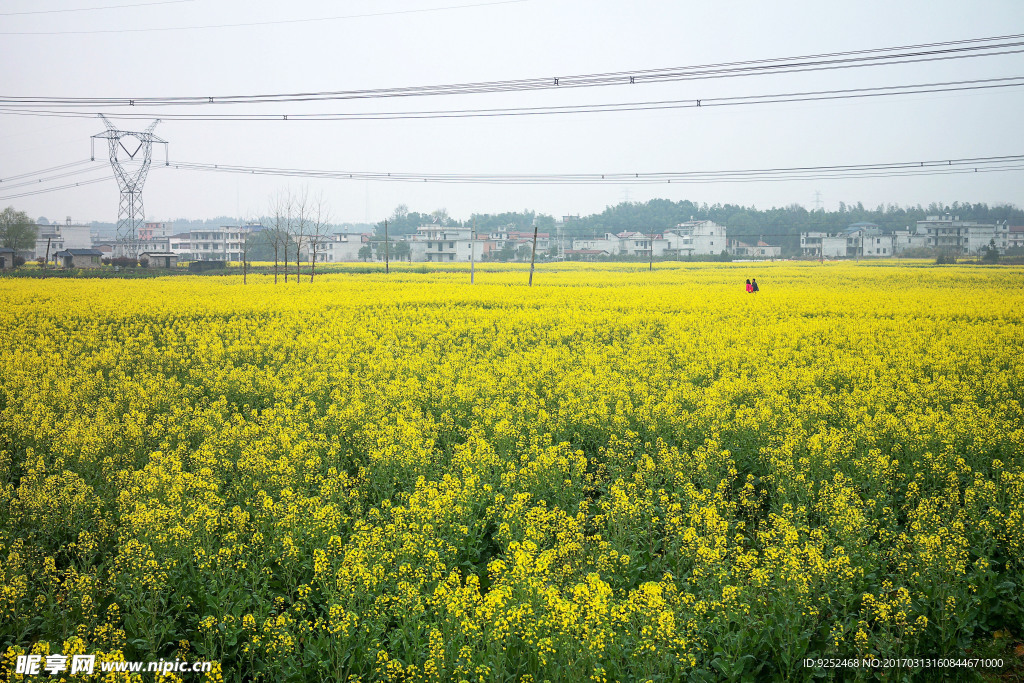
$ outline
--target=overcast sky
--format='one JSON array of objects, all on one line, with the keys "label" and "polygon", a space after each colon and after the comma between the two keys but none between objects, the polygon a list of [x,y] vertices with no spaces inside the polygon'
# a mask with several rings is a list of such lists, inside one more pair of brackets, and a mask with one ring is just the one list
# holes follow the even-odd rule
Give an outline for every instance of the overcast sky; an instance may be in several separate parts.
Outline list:
[{"label": "overcast sky", "polygon": [[[247,0],[2,0],[0,9],[0,94],[11,96],[110,97],[253,94],[427,85],[661,68],[854,50],[1024,33],[1024,1],[902,0],[843,2],[532,0],[296,0],[286,3]],[[719,170],[911,161],[1024,153],[1024,87],[992,91],[734,107],[477,119],[353,122],[232,122],[164,121],[154,131],[168,141],[170,160],[331,170],[443,173],[591,173]],[[813,208],[817,190],[826,209],[860,201],[867,206],[959,201],[1024,204],[1024,171],[972,175],[687,185],[517,186],[418,184],[335,180],[309,182],[310,190],[323,192],[335,221],[378,221],[402,203],[422,212],[445,207],[453,217],[530,208],[557,216],[598,212],[608,205],[657,197],[772,207],[796,203]],[[1002,56],[810,73],[554,91],[388,99],[365,103],[238,105],[232,111],[286,113],[485,108],[697,98],[895,85],[1024,75],[1024,53]],[[274,192],[303,181],[161,168],[164,150],[157,148],[144,196],[148,220],[263,214]],[[0,178],[90,158],[90,136],[104,129],[99,119],[66,119],[0,114]],[[111,176],[106,183],[1,201],[37,218],[116,221],[119,191]],[[267,25],[170,30],[166,28],[278,21]],[[110,174],[109,163],[88,173],[49,185]],[[146,122],[118,121],[119,128],[142,130]],[[121,8],[46,12],[114,5]]]}]

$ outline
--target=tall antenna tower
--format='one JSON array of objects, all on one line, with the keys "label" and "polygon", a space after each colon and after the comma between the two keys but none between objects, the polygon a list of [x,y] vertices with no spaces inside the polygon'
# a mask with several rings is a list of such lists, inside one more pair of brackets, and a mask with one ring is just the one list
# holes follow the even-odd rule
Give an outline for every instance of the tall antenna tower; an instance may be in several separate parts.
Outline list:
[{"label": "tall antenna tower", "polygon": [[145,218],[142,196],[142,190],[151,164],[153,143],[165,144],[165,165],[167,165],[167,142],[152,133],[160,120],[156,119],[144,132],[123,131],[118,129],[104,116],[99,114],[107,128],[105,132],[92,136],[92,160],[96,160],[94,145],[96,138],[108,140],[110,161],[120,189],[120,198],[117,227],[117,239],[127,256],[133,258],[138,256],[138,231],[143,225]]},{"label": "tall antenna tower", "polygon": [[820,210],[822,205],[821,196],[821,191],[815,191],[815,211]]}]

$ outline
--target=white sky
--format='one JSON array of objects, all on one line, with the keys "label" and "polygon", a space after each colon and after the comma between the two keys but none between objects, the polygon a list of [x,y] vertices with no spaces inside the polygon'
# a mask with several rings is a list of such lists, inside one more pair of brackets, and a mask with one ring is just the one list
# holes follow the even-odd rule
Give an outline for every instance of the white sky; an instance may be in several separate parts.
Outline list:
[{"label": "white sky", "polygon": [[[132,96],[252,94],[422,85],[633,70],[832,52],[1024,33],[1024,3],[1019,0],[705,1],[526,0],[486,6],[254,27],[151,31],[137,29],[285,20],[442,8],[489,0],[296,0],[291,1],[193,0],[118,9],[19,15],[9,13],[138,3],[146,0],[0,0],[0,94],[18,96]],[[162,122],[155,132],[169,141],[172,160],[336,170],[475,173],[534,173],[717,170],[922,160],[1024,153],[1024,87],[997,91],[707,109],[456,120],[348,122]],[[812,205],[818,189],[826,208],[861,201],[867,206],[961,201],[1024,204],[1022,171],[937,177],[639,186],[492,186],[310,181],[311,191],[323,191],[336,221],[382,220],[400,202],[419,212],[445,207],[453,217],[530,208],[557,216],[594,213],[613,203],[661,198],[768,206]],[[1024,75],[1024,54],[929,63],[711,81],[579,89],[571,91],[391,99],[356,106],[375,111],[619,102],[846,88]],[[149,220],[261,214],[275,191],[303,181],[161,169],[163,150],[157,148],[144,195]],[[104,130],[99,120],[43,118],[0,114],[0,179],[89,157],[89,136]],[[105,183],[6,201],[36,218],[116,221],[119,190],[112,179]],[[358,111],[342,102],[304,105],[238,106],[245,112]],[[143,130],[147,122],[123,121],[122,129]],[[88,31],[84,34],[30,35],[30,33]]]}]

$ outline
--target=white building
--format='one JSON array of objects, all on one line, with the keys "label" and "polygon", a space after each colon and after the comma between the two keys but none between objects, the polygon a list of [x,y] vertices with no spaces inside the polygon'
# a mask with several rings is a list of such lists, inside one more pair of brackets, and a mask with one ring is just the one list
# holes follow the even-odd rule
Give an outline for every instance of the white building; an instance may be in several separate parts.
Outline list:
[{"label": "white building", "polygon": [[914,249],[928,248],[926,235],[912,232],[909,230],[897,230],[892,233],[892,243],[893,253],[898,255]]},{"label": "white building", "polygon": [[830,236],[828,233],[819,231],[801,232],[800,243],[803,256],[818,258],[841,258],[846,256],[847,242],[845,237]]},{"label": "white building", "polygon": [[1008,226],[1008,234],[1007,249],[1017,249],[1024,248],[1024,226]]},{"label": "white building", "polygon": [[618,255],[652,258],[652,248],[654,257],[660,257],[664,256],[669,247],[669,242],[662,234],[646,234],[639,232],[624,231],[619,233],[615,236],[619,242]]},{"label": "white building", "polygon": [[945,216],[929,216],[925,220],[917,222],[917,233],[925,235],[928,247],[938,250],[959,254],[978,254],[994,241],[996,248],[1003,253],[1009,246],[1009,227],[1006,221],[995,224],[985,224],[972,221],[961,221],[959,216],[943,215]]},{"label": "white building", "polygon": [[570,251],[575,256],[583,255],[592,256],[602,255],[609,256],[625,256],[645,258],[651,258],[653,249],[653,257],[662,257],[670,253],[670,241],[667,236],[631,231],[624,231],[617,234],[605,233],[603,237],[593,238],[573,239]]},{"label": "white building", "polygon": [[[412,261],[429,262],[449,262],[462,261],[467,262],[474,258],[479,259],[493,247],[492,240],[473,239],[473,229],[468,227],[428,225],[419,227],[416,233],[409,238]],[[501,234],[503,244],[509,240],[506,232]]]},{"label": "white building", "polygon": [[315,250],[316,262],[352,262],[360,260],[358,254],[364,243],[360,234],[336,233],[317,240],[310,239],[309,248],[311,255]]},{"label": "white building", "polygon": [[[839,233],[833,235],[823,232],[802,232],[800,242],[803,255],[811,257],[848,258],[882,258],[891,257],[896,254],[897,236],[893,233],[884,233],[875,223],[859,222],[851,225]],[[921,240],[913,241],[908,233],[901,233],[903,244],[908,245],[916,244]]]},{"label": "white building", "polygon": [[191,260],[191,238],[190,233],[186,232],[172,235],[168,238],[168,251],[177,255],[180,259]]},{"label": "white building", "polygon": [[732,255],[753,258],[770,258],[772,259],[781,257],[781,246],[771,245],[759,239],[754,245],[748,244],[738,240],[731,240],[729,250]]},{"label": "white building", "polygon": [[575,252],[583,252],[592,255],[604,255],[611,256],[618,255],[620,244],[619,239],[610,233],[606,233],[602,238],[573,239],[570,251]]},{"label": "white building", "polygon": [[[248,225],[244,226],[223,226],[216,228],[201,228],[192,230],[188,233],[191,259],[195,261],[241,261],[243,257],[244,243],[251,233],[262,229],[261,225]],[[178,235],[169,237],[168,249],[174,253],[174,242],[181,243]]]},{"label": "white building", "polygon": [[57,252],[72,249],[91,249],[93,243],[91,231],[91,226],[82,224],[73,224],[70,218],[63,224],[36,225],[37,236],[34,251],[34,258],[46,258],[48,249],[48,254],[51,262]]},{"label": "white building", "polygon": [[695,220],[691,220],[680,224],[673,228],[665,231],[664,237],[667,242],[666,254],[682,256],[711,255],[717,255],[727,251],[728,245],[725,226],[719,225],[709,220]]},{"label": "white building", "polygon": [[862,236],[860,241],[861,257],[891,257],[894,253],[892,234],[883,234],[879,232],[874,234]]}]

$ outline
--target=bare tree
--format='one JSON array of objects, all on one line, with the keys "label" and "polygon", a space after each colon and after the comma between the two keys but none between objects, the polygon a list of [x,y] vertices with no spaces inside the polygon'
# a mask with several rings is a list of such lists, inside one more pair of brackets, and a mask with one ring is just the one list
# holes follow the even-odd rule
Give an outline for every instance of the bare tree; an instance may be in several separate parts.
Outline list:
[{"label": "bare tree", "polygon": [[279,260],[283,253],[285,281],[287,283],[288,267],[288,247],[291,240],[290,234],[291,230],[292,197],[289,191],[282,191],[273,200],[266,227],[269,234],[269,239],[274,252],[274,281],[277,285],[279,270]]},{"label": "bare tree", "polygon": [[261,233],[253,229],[260,223],[250,215],[245,221],[245,226],[241,228],[241,242],[243,274],[243,284],[247,284],[248,256],[254,242],[260,238]]},{"label": "bare tree", "polygon": [[310,213],[310,222],[309,241],[311,256],[311,263],[310,282],[313,282],[318,250],[327,240],[329,236],[330,211],[325,202],[321,191],[312,202]]},{"label": "bare tree", "polygon": [[303,246],[308,246],[308,240],[311,227],[312,205],[309,195],[308,186],[304,186],[300,194],[293,196],[294,217],[292,223],[292,233],[296,246],[296,282],[301,282],[301,254]]}]

